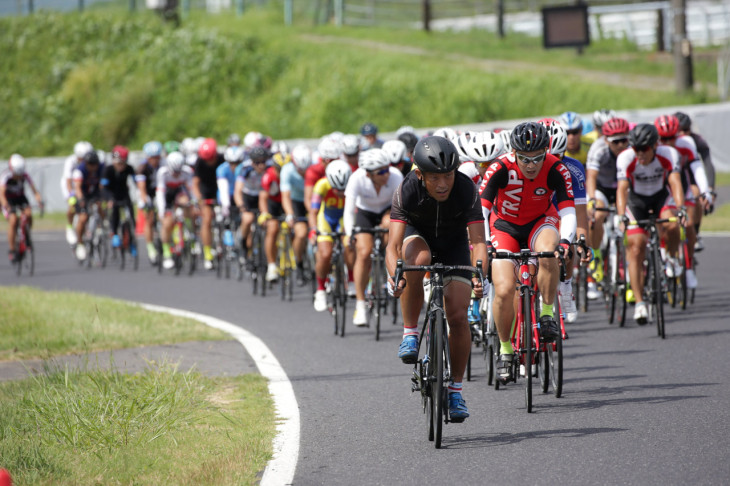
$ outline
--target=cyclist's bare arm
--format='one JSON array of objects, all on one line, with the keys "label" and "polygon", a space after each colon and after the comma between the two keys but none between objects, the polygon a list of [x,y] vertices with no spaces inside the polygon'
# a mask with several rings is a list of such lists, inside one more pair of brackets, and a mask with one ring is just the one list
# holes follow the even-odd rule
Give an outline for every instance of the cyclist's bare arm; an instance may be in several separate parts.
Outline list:
[{"label": "cyclist's bare arm", "polygon": [[[395,286],[395,282],[393,282],[392,277],[395,273],[397,264],[397,260],[401,258],[403,243],[405,235],[406,224],[399,221],[391,221],[389,228],[389,240],[386,249],[386,255],[385,262],[388,275],[388,280],[391,286]],[[394,291],[394,297],[400,296],[406,281],[402,281]],[[482,227],[482,241],[484,241],[483,232],[484,231]]]},{"label": "cyclist's bare arm", "polygon": [[294,213],[291,197],[290,191],[281,191],[282,201],[282,206],[286,215],[293,215]]},{"label": "cyclist's bare arm", "polygon": [[629,187],[629,180],[618,180],[617,186],[616,197],[616,214],[623,217],[626,213],[627,200]]},{"label": "cyclist's bare arm", "polygon": [[258,197],[259,207],[259,213],[264,214],[268,213],[268,202],[269,196],[268,191],[264,190],[259,191],[259,199]]},{"label": "cyclist's bare arm", "polygon": [[202,199],[202,194],[200,190],[200,178],[196,176],[195,175],[192,179],[192,185],[191,189],[192,189],[193,196],[197,201],[201,201]]},{"label": "cyclist's bare arm", "polygon": [[[488,261],[487,256],[485,232],[485,228],[484,223],[480,222],[481,223],[473,223],[467,226],[469,240],[472,246],[472,265],[476,267],[478,260],[484,263]],[[472,279],[474,293],[476,298],[482,298],[483,283],[477,278]]]},{"label": "cyclist's bare arm", "polygon": [[678,172],[671,172],[668,178],[669,185],[675,202],[677,207],[681,207],[685,205],[684,191],[682,187],[682,184],[680,176]]}]

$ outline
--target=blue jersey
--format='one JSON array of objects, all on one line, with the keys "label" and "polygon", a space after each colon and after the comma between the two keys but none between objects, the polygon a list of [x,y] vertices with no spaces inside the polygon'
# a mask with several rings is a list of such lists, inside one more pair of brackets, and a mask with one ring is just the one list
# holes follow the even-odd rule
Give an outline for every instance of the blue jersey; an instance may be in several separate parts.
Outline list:
[{"label": "blue jersey", "polygon": [[[216,168],[216,179],[224,179],[228,180],[229,195],[232,199],[234,191],[236,178],[236,174],[228,162],[225,162]],[[218,191],[217,197],[219,202],[221,200],[220,191]]]},{"label": "blue jersey", "polygon": [[292,201],[304,202],[304,179],[293,163],[288,163],[283,166],[281,170],[280,176],[281,192],[290,192]]},{"label": "blue jersey", "polygon": [[[587,203],[586,190],[586,177],[585,168],[581,162],[576,159],[567,156],[563,156],[562,161],[569,170],[572,180],[572,186],[574,198],[574,203],[577,205],[581,204],[584,205]],[[556,196],[553,196],[553,205],[557,208]]]}]

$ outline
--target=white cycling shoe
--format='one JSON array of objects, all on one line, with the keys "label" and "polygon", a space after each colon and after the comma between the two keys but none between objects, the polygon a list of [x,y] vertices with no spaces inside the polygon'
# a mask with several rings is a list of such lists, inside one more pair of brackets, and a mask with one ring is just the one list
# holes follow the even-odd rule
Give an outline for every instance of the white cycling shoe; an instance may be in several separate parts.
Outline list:
[{"label": "white cycling shoe", "polygon": [[647,324],[648,320],[648,308],[646,302],[637,302],[635,306],[634,315],[634,319],[639,325],[643,325]]},{"label": "white cycling shoe", "polygon": [[67,227],[66,230],[66,239],[68,244],[71,245],[75,245],[77,242],[77,238],[75,230],[71,227]]},{"label": "white cycling shoe", "polygon": [[666,262],[665,269],[666,277],[673,278],[681,275],[682,271],[682,266],[676,258],[669,257]]},{"label": "white cycling shoe", "polygon": [[87,252],[84,244],[77,244],[75,248],[75,254],[76,258],[80,261],[84,261],[85,260],[87,256]]},{"label": "white cycling shoe", "polygon": [[698,282],[694,269],[687,269],[686,272],[686,278],[687,288],[690,289],[696,289],[698,286]]},{"label": "white cycling shoe", "polygon": [[353,318],[353,325],[360,327],[368,325],[367,306],[366,301],[357,301]]},{"label": "white cycling shoe", "polygon": [[267,282],[273,282],[277,281],[279,276],[279,272],[278,268],[275,263],[269,263],[267,269],[267,270],[265,278]]},{"label": "white cycling shoe", "polygon": [[561,308],[564,313],[566,322],[573,323],[577,318],[577,309],[574,296],[572,290],[572,286],[570,280],[565,282],[560,282],[558,294],[560,299]]},{"label": "white cycling shoe", "polygon": [[172,269],[175,265],[173,258],[169,257],[163,259],[162,265],[164,269],[168,270]]},{"label": "white cycling shoe", "polygon": [[318,312],[322,312],[328,309],[326,290],[316,290],[314,297],[314,310]]}]

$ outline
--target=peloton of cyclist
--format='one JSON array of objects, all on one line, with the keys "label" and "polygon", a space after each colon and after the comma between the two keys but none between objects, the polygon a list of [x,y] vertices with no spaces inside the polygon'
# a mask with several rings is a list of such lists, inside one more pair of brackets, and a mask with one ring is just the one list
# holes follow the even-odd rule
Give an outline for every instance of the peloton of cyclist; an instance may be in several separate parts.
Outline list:
[{"label": "peloton of cyclist", "polygon": [[[129,150],[124,146],[118,145],[113,147],[111,155],[112,164],[105,167],[101,177],[102,194],[107,203],[107,207],[111,209],[110,219],[112,247],[117,248],[121,246],[121,239],[118,233],[120,218],[121,204],[127,208],[131,222],[132,228],[136,228],[134,210],[128,184],[128,179],[134,179],[135,170],[128,164]],[[136,252],[136,245],[132,244],[130,251],[134,256]]]},{"label": "peloton of cyclist", "polygon": [[578,160],[585,165],[587,160],[587,155],[589,151],[590,144],[583,141],[583,121],[581,116],[577,112],[568,111],[560,114],[559,121],[566,131],[567,137],[567,145],[565,155],[574,159]]},{"label": "peloton of cyclist", "polygon": [[[680,175],[685,193],[685,203],[687,207],[686,232],[688,255],[688,261],[693,261],[697,236],[696,230],[697,214],[709,210],[713,203],[713,197],[703,165],[700,159],[693,139],[689,136],[679,134],[679,120],[673,115],[664,115],[657,118],[654,123],[659,135],[661,144],[675,148],[680,154]],[[697,288],[698,283],[694,269],[690,264],[686,274],[687,287],[691,289]],[[676,276],[682,270],[677,262],[668,259],[666,271],[670,278]],[[692,187],[693,185],[697,187],[700,194],[699,202],[695,197]],[[699,206],[699,211],[695,211],[696,206]]]},{"label": "peloton of cyclist", "polygon": [[[550,143],[550,135],[543,124],[527,122],[514,127],[511,136],[512,152],[501,157],[487,169],[481,197],[484,215],[490,222],[487,236],[496,251],[517,252],[524,248],[539,252],[560,251],[567,256],[576,231],[576,217],[571,172],[556,156],[547,153]],[[510,339],[514,316],[515,274],[515,262],[507,259],[492,261],[492,279],[495,295],[492,309],[501,345],[497,368],[498,377],[505,382],[511,380],[514,352]],[[559,266],[556,258],[539,259],[537,281],[542,300],[539,322],[540,339],[551,343],[561,335],[552,310],[559,279]],[[552,201],[554,195],[557,201],[557,210]]]},{"label": "peloton of cyclist", "polygon": [[173,152],[167,155],[166,166],[160,168],[157,173],[156,194],[155,202],[156,202],[158,215],[162,215],[162,223],[161,236],[163,256],[162,266],[166,269],[172,269],[175,264],[173,260],[170,246],[172,230],[174,223],[174,217],[173,210],[178,206],[185,207],[185,216],[190,219],[192,212],[188,206],[190,202],[190,186],[193,176],[193,171],[185,162],[186,157],[181,152]]},{"label": "peloton of cyclist", "polygon": [[74,153],[66,158],[60,183],[63,196],[68,205],[67,210],[66,241],[69,245],[73,246],[77,243],[77,238],[75,230],[73,226],[76,204],[73,181],[73,173],[77,166],[82,163],[85,155],[94,150],[90,142],[80,141],[74,145]]},{"label": "peloton of cyclist", "polygon": [[297,282],[301,287],[305,282],[305,276],[303,270],[304,253],[306,249],[307,240],[308,220],[307,210],[304,201],[304,176],[308,168],[312,163],[312,153],[308,146],[300,144],[293,148],[291,155],[292,163],[284,165],[280,173],[281,185],[282,204],[286,217],[287,224],[293,229],[293,238],[292,245],[295,256],[297,269],[296,276]]},{"label": "peloton of cyclist", "polygon": [[83,162],[74,169],[73,174],[74,189],[76,200],[76,206],[75,210],[78,215],[76,231],[77,241],[75,248],[75,254],[78,260],[82,261],[86,259],[86,249],[83,243],[83,237],[87,222],[89,217],[88,212],[90,208],[101,204],[101,180],[104,168],[104,164],[100,162],[97,152],[92,150],[85,155]]},{"label": "peloton of cyclist", "polygon": [[[328,163],[325,172],[325,177],[317,182],[313,188],[311,206],[309,213],[309,226],[320,233],[329,233],[342,231],[343,227],[342,220],[345,202],[345,190],[352,172],[349,164],[341,159],[337,159]],[[331,259],[334,243],[333,238],[325,234],[316,235],[317,248],[315,273],[317,280],[317,288],[314,295],[314,310],[320,312],[327,309],[327,303],[325,289],[325,282],[331,266]],[[345,261],[349,270],[353,267],[354,259],[354,252],[347,243],[347,237],[343,236],[345,252]],[[310,231],[310,241],[314,236]],[[348,281],[352,280],[348,274]]]},{"label": "peloton of cyclist", "polygon": [[[157,173],[162,164],[162,152],[163,148],[158,141],[148,141],[143,147],[143,151],[146,157],[144,161],[137,166],[135,178],[138,191],[138,209],[145,212],[144,227],[144,234],[146,245],[148,258],[151,264],[156,264],[160,256],[157,254],[157,250],[154,245],[154,227],[156,223],[154,199],[156,190]],[[168,141],[166,150],[168,154],[175,151],[173,143],[179,145],[175,142]]]},{"label": "peloton of cyclist", "polygon": [[[396,297],[401,297],[401,306],[404,324],[404,336],[399,348],[398,356],[405,364],[415,364],[418,358],[418,321],[424,298],[423,272],[407,272],[402,280],[397,283],[393,281],[397,260],[402,259],[406,265],[428,265],[438,262],[448,265],[475,265],[478,259],[485,263],[487,257],[484,233],[484,219],[480,209],[478,190],[470,179],[458,171],[459,155],[453,143],[444,137],[429,136],[423,138],[416,144],[413,157],[416,168],[405,177],[393,196],[389,237],[386,253],[389,291]],[[467,313],[473,290],[476,297],[481,298],[483,283],[469,272],[454,271],[444,274],[444,308],[449,328],[449,342],[454,382],[449,384],[449,414],[452,422],[463,422],[469,415],[462,391],[462,382],[471,346],[471,333],[468,326]]]},{"label": "peloton of cyclist", "polygon": [[592,276],[594,280],[588,282],[587,297],[592,300],[598,299],[600,295],[596,284],[603,280],[603,271],[601,245],[604,233],[604,224],[608,214],[604,211],[596,211],[595,208],[608,208],[616,203],[617,171],[616,161],[619,154],[629,146],[629,122],[622,118],[612,118],[604,123],[602,130],[603,136],[595,141],[590,148],[586,165],[586,190],[589,201],[589,212],[593,225],[590,231],[590,239],[589,243],[593,251],[595,258],[591,265]]},{"label": "peloton of cyclist", "polygon": [[26,163],[24,157],[18,154],[12,154],[9,160],[8,168],[0,174],[0,207],[5,218],[8,222],[8,228],[9,260],[14,264],[16,255],[15,243],[18,226],[20,220],[16,212],[21,211],[27,216],[30,227],[32,225],[32,211],[25,193],[25,183],[29,186],[39,206],[43,206],[41,195],[36,188],[31,178],[26,171]]},{"label": "peloton of cyclist", "polygon": [[212,138],[205,138],[198,150],[198,158],[195,163],[192,184],[192,193],[201,215],[200,235],[203,247],[204,266],[205,270],[213,270],[212,237],[212,225],[214,218],[214,206],[217,200],[217,192],[218,192],[216,171],[219,166],[224,163],[223,155],[217,152],[217,142]]},{"label": "peloton of cyclist", "polygon": [[[350,176],[345,193],[345,204],[343,217],[345,232],[351,239],[355,236],[355,249],[356,253],[353,271],[356,296],[356,304],[352,323],[357,326],[364,326],[368,324],[365,292],[371,269],[370,254],[373,248],[374,236],[368,233],[353,234],[353,225],[365,229],[371,229],[378,226],[388,230],[393,194],[404,178],[399,170],[391,166],[385,147],[393,140],[384,144],[382,149],[373,148],[362,153],[358,169]],[[387,235],[383,236],[387,244]]]},{"label": "peloton of cyclist", "polygon": [[[634,127],[629,133],[630,147],[620,153],[617,159],[617,177],[616,204],[617,214],[623,222],[628,241],[626,255],[628,263],[630,281],[636,303],[634,314],[635,321],[641,325],[646,324],[648,317],[647,305],[643,298],[643,264],[647,241],[647,234],[636,225],[627,225],[628,221],[646,219],[651,211],[662,219],[678,215],[677,207],[684,213],[684,194],[679,173],[679,153],[671,147],[658,144],[659,136],[655,125],[642,123]],[[666,222],[659,227],[660,232],[666,239],[669,255],[673,257],[677,255],[679,240],[679,224],[674,222]]]},{"label": "peloton of cyclist", "polygon": [[292,158],[288,155],[280,153],[275,153],[272,158],[272,163],[266,170],[261,181],[261,189],[259,197],[259,211],[258,224],[266,228],[265,245],[265,250],[267,261],[266,281],[273,282],[278,279],[279,271],[276,261],[277,253],[277,238],[279,230],[279,223],[278,218],[284,214],[282,203],[282,197],[280,189],[280,173],[284,165],[288,164]]}]

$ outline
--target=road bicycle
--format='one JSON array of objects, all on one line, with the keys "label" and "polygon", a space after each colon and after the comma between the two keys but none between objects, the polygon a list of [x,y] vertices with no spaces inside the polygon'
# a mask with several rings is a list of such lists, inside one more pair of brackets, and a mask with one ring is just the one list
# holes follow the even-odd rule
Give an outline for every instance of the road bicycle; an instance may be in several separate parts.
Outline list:
[{"label": "road bicycle", "polygon": [[[24,267],[29,276],[33,276],[35,265],[35,250],[31,233],[30,219],[25,211],[25,207],[13,207],[12,211],[18,210],[20,214],[18,218],[18,225],[15,237],[15,252],[12,263],[14,267],[17,276],[21,275]],[[40,215],[43,216],[43,206],[41,203],[40,208]]]},{"label": "road bicycle", "polygon": [[129,207],[125,201],[114,201],[114,205],[118,206],[120,212],[119,217],[120,219],[118,232],[119,238],[119,247],[112,248],[112,259],[118,258],[120,270],[124,270],[126,263],[126,257],[128,254],[132,261],[133,270],[138,270],[139,260],[138,250],[136,238],[135,229],[132,224],[132,219]]},{"label": "road bicycle", "polygon": [[695,270],[695,263],[689,255],[689,248],[687,243],[686,230],[684,226],[680,226],[680,238],[678,258],[682,270],[681,274],[668,279],[668,300],[672,308],[676,307],[678,304],[682,310],[686,310],[687,304],[689,300],[694,301],[693,295],[694,289],[688,289],[687,285],[686,274],[687,270]]},{"label": "road bicycle", "polygon": [[174,263],[173,271],[175,275],[179,275],[186,264],[188,270],[188,274],[192,275],[195,271],[200,253],[200,245],[192,220],[185,217],[185,209],[191,205],[178,205],[174,211],[174,221],[172,231],[172,243],[170,248]]},{"label": "road bicycle", "polygon": [[287,300],[292,301],[293,297],[294,276],[294,272],[296,268],[296,260],[292,244],[292,229],[286,221],[286,216],[281,216],[279,219],[280,228],[277,236],[277,257],[279,273],[279,287],[281,300]]},{"label": "road bicycle", "polygon": [[[555,252],[534,252],[524,248],[519,252],[497,252],[492,254],[492,259],[511,259],[519,264],[514,268],[519,291],[519,301],[517,307],[516,324],[512,341],[516,359],[512,362],[512,374],[515,383],[518,376],[524,377],[525,386],[525,403],[527,412],[532,413],[533,400],[532,379],[535,375],[540,377],[543,392],[547,391],[548,380],[552,383],[556,397],[561,397],[562,390],[563,339],[565,335],[564,323],[559,307],[559,300],[556,294],[555,305],[557,309],[556,318],[560,320],[561,335],[554,342],[546,343],[540,339],[539,318],[539,303],[536,279],[538,269],[537,258],[555,258]],[[492,370],[496,369],[499,347],[498,338],[493,343],[492,359]],[[495,379],[494,384],[499,383],[501,379]]]},{"label": "road bicycle", "polygon": [[604,278],[601,288],[609,324],[617,323],[622,328],[625,324],[627,308],[626,293],[628,286],[628,268],[626,263],[625,238],[624,234],[615,220],[616,208],[613,206],[609,208],[596,208],[596,211],[603,211],[609,214],[606,220],[604,231],[604,241],[602,245],[602,253],[604,257]]},{"label": "road bicycle", "polygon": [[428,440],[434,442],[435,448],[440,448],[442,444],[442,426],[450,422],[448,410],[448,385],[452,379],[447,323],[444,310],[443,279],[445,273],[452,271],[469,271],[483,281],[481,260],[477,262],[477,267],[458,265],[446,265],[439,263],[428,265],[405,265],[402,259],[397,260],[394,282],[399,282],[403,277],[404,272],[414,271],[421,272],[430,272],[431,289],[426,307],[426,314],[421,329],[418,342],[419,355],[421,352],[421,346],[424,342],[423,353],[414,366],[411,382],[411,392],[420,392],[423,410],[427,417]]},{"label": "road bicycle", "polygon": [[664,304],[668,299],[667,294],[668,284],[665,272],[665,265],[661,255],[660,246],[660,237],[657,225],[663,223],[680,221],[678,217],[662,218],[657,218],[655,213],[650,212],[648,218],[635,221],[629,221],[628,225],[635,225],[644,230],[649,232],[644,261],[644,269],[645,279],[643,296],[649,307],[649,321],[656,323],[658,336],[665,340],[665,327]]},{"label": "road bicycle", "polygon": [[384,254],[385,248],[383,236],[390,230],[381,227],[367,228],[356,227],[352,230],[353,237],[350,244],[354,244],[357,233],[367,233],[373,235],[373,243],[370,255],[371,262],[369,283],[366,292],[366,299],[368,307],[368,327],[374,320],[375,334],[375,339],[379,341],[381,322],[381,317],[388,313],[388,309],[391,299],[388,293],[386,284],[387,274]]},{"label": "road bicycle", "polygon": [[102,202],[99,201],[91,203],[91,208],[87,208],[89,217],[86,226],[83,242],[86,246],[87,254],[85,262],[89,268],[95,263],[102,268],[106,267],[109,251],[109,236],[110,232],[108,220],[105,215],[105,208]]},{"label": "road bicycle", "polygon": [[333,239],[333,247],[330,262],[330,270],[325,283],[325,289],[327,297],[328,309],[334,320],[334,331],[335,335],[345,336],[346,311],[348,297],[347,290],[348,275],[344,255],[344,247],[342,243],[342,237],[346,234],[343,232],[323,232],[317,231],[316,235],[329,237]]},{"label": "road bicycle", "polygon": [[264,226],[258,224],[258,212],[255,212],[254,220],[251,225],[251,237],[250,258],[247,259],[247,266],[252,282],[252,287],[253,295],[256,295],[260,292],[261,297],[266,295],[267,285],[265,279],[267,268],[267,261],[265,251],[265,240],[266,230]]},{"label": "road bicycle", "polygon": [[236,212],[237,217],[224,216],[221,206],[215,205],[214,210],[215,220],[212,228],[214,259],[216,267],[217,278],[223,278],[230,279],[232,274],[234,279],[239,281],[243,279],[244,269],[243,262],[240,258],[236,234],[240,223],[240,213]]}]

